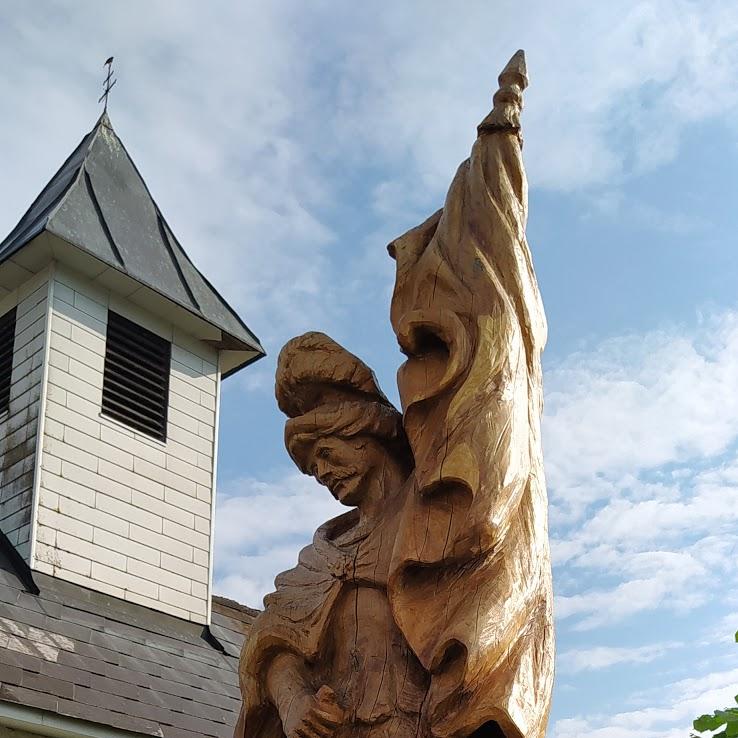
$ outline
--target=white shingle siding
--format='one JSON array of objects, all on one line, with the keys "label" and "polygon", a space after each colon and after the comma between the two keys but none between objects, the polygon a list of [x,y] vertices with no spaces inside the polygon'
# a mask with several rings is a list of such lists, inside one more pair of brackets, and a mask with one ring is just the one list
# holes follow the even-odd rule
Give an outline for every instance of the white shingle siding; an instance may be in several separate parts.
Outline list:
[{"label": "white shingle siding", "polygon": [[37,439],[38,417],[42,384],[48,295],[48,272],[44,271],[0,300],[0,316],[16,306],[16,323],[9,409],[0,418],[0,528],[24,558],[29,559],[32,512],[32,501]]},{"label": "white shingle siding", "polygon": [[[119,297],[105,293],[71,272],[60,270],[54,275],[50,322],[50,344],[45,417],[38,498],[35,568],[52,574],[195,622],[206,622],[209,599],[213,469],[218,373],[216,352],[207,345],[183,333]],[[101,414],[106,325],[109,308],[172,342],[167,442],[157,441]],[[43,332],[45,313],[43,304],[36,318]]]}]

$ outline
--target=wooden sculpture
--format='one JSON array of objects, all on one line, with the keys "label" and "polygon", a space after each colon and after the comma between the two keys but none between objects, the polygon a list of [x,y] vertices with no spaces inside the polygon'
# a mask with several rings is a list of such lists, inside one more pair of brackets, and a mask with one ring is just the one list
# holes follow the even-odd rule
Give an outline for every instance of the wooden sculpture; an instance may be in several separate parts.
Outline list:
[{"label": "wooden sculpture", "polygon": [[280,353],[276,384],[278,404],[288,417],[285,443],[295,463],[353,509],[321,526],[294,569],[280,575],[252,629],[241,658],[240,673],[244,703],[236,738],[466,738],[470,736],[544,738],[554,671],[551,576],[540,430],[542,391],[540,355],[546,339],[545,319],[526,239],[527,187],[521,156],[520,112],[527,79],[523,52],[517,52],[500,76],[493,110],[480,125],[470,158],[459,167],[442,209],[388,246],[397,268],[390,320],[407,360],[397,375],[403,415],[390,404],[365,364],[322,333],[308,333],[289,342]]}]

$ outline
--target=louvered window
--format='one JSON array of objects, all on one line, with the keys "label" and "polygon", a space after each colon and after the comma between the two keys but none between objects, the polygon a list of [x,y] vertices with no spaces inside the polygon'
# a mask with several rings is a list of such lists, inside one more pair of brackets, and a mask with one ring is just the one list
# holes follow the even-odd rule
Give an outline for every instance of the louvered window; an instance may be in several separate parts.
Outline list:
[{"label": "louvered window", "polygon": [[102,409],[103,413],[126,424],[133,429],[147,434],[163,441],[166,437],[171,347],[169,342],[110,310],[108,317],[106,349],[104,371]]},{"label": "louvered window", "polygon": [[6,412],[9,408],[14,349],[16,318],[16,309],[15,307],[0,318],[0,414]]}]

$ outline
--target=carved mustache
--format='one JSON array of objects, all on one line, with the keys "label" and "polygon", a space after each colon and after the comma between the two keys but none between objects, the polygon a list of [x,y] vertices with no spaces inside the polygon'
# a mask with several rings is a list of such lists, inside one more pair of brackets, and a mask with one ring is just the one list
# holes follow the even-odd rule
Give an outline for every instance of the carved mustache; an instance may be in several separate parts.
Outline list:
[{"label": "carved mustache", "polygon": [[348,471],[328,471],[323,474],[315,474],[316,478],[322,483],[328,486],[344,481],[354,476],[355,472],[347,470]]}]

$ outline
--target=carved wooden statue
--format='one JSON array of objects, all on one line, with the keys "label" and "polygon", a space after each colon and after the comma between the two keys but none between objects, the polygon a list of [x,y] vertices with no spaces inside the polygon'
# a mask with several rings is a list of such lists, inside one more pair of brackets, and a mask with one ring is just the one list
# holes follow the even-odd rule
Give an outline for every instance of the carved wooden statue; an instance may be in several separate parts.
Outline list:
[{"label": "carved wooden statue", "polygon": [[241,658],[240,673],[244,703],[236,738],[465,738],[471,736],[544,737],[553,681],[554,646],[546,497],[540,439],[542,399],[540,355],[546,339],[545,319],[526,240],[527,187],[521,156],[520,112],[527,79],[523,52],[518,52],[502,72],[492,111],[480,125],[470,158],[459,167],[442,209],[388,246],[397,268],[390,318],[406,360],[397,375],[403,415],[388,402],[367,365],[323,334],[309,333],[289,341],[280,354],[275,387],[279,405],[289,418],[285,433],[288,452],[302,471],[315,477],[342,503],[355,508],[320,527],[295,568],[280,575],[252,629]]}]

